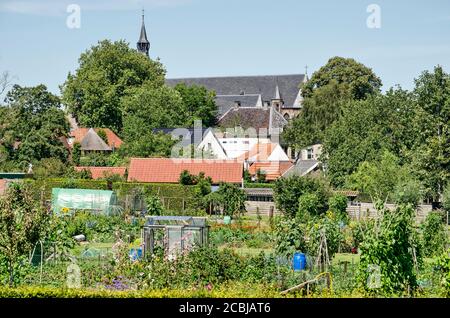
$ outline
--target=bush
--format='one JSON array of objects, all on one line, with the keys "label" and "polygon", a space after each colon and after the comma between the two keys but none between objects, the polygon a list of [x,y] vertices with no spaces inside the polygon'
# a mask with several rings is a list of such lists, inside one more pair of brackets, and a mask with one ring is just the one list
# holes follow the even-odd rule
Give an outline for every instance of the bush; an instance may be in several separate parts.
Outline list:
[{"label": "bush", "polygon": [[321,239],[321,233],[323,232],[326,238],[329,259],[332,260],[334,256],[338,251],[340,245],[343,240],[343,235],[341,234],[340,223],[341,222],[331,211],[325,215],[321,217],[317,217],[312,219],[308,225],[308,238],[307,251],[309,255],[313,256],[317,256]]},{"label": "bush", "polygon": [[158,197],[153,195],[151,195],[146,197],[147,214],[152,215],[162,215],[164,210],[162,205]]},{"label": "bush", "polygon": [[319,212],[319,199],[316,194],[312,193],[307,193],[302,195],[299,199],[299,205],[297,215],[297,217],[301,218],[311,216],[317,216]]},{"label": "bush", "polygon": [[286,256],[291,256],[297,251],[306,252],[307,250],[305,239],[305,230],[304,226],[295,219],[284,217],[278,217],[275,222],[275,228],[274,232],[275,242],[276,247],[275,250],[277,255]]},{"label": "bush", "polygon": [[441,255],[446,249],[448,239],[446,227],[444,221],[444,214],[440,211],[431,211],[427,216],[424,222],[421,226],[422,230],[422,242],[424,250],[424,256],[431,257]]},{"label": "bush", "polygon": [[321,214],[327,211],[328,207],[327,203],[329,195],[328,190],[322,180],[305,177],[294,176],[287,178],[280,178],[275,182],[274,197],[277,208],[285,213],[288,217],[295,217],[298,211],[299,199],[303,194],[315,194],[318,199],[317,213]]},{"label": "bush", "polygon": [[341,194],[336,194],[332,196],[331,196],[328,201],[329,210],[333,212],[339,219],[344,220],[348,220],[347,208],[347,204],[348,200],[347,197]]}]

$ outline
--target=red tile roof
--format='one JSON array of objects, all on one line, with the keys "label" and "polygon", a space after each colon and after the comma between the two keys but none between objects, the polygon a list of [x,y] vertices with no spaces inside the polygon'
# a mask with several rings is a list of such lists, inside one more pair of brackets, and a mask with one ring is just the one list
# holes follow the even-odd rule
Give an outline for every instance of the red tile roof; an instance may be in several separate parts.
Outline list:
[{"label": "red tile roof", "polygon": [[119,176],[124,176],[126,172],[126,167],[93,167],[81,166],[79,167],[75,167],[75,170],[79,172],[83,170],[89,170],[91,173],[93,179],[99,179],[104,178],[109,175],[116,174],[121,175]]},{"label": "red tile roof", "polygon": [[[108,145],[111,147],[120,148],[123,142],[113,131],[108,128],[94,128],[95,132],[97,132],[101,130],[105,131],[108,141]],[[80,128],[73,130],[70,134],[74,139],[72,145],[76,142],[81,143],[81,142],[86,135],[90,128]]]},{"label": "red tile roof", "polygon": [[289,161],[265,161],[263,162],[256,162],[252,164],[249,168],[249,173],[252,175],[256,175],[256,174],[258,170],[259,169],[266,174],[266,180],[268,181],[272,181],[277,179],[286,171],[294,165]]},{"label": "red tile roof", "polygon": [[198,159],[158,158],[131,158],[128,174],[128,181],[150,182],[159,183],[178,183],[181,172],[185,170],[192,174],[197,175],[202,171],[207,176],[211,177],[215,184],[222,182],[233,183],[240,183],[242,179],[243,167],[243,163],[233,160],[220,160]]},{"label": "red tile roof", "polygon": [[277,146],[277,144],[273,143],[256,143],[250,150],[246,152],[237,159],[243,160],[247,160],[251,158],[257,161],[264,161],[268,159]]}]

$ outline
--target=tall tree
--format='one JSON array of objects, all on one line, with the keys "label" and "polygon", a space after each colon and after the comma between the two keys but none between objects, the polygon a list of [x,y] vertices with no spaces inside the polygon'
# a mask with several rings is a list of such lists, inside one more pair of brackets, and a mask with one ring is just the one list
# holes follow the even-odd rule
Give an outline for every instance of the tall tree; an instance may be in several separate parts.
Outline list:
[{"label": "tall tree", "polygon": [[205,87],[194,85],[188,86],[184,83],[180,83],[175,86],[175,90],[180,93],[185,111],[185,125],[188,127],[192,127],[195,120],[201,120],[204,127],[212,127],[216,123],[217,107],[215,103],[215,93],[206,89]]},{"label": "tall tree", "polygon": [[1,110],[4,116],[0,116],[0,136],[4,145],[9,150],[9,158],[18,162],[22,168],[31,162],[35,162],[45,158],[56,157],[64,161],[67,159],[68,152],[59,138],[66,136],[69,130],[69,125],[64,113],[60,106],[60,102],[59,98],[48,91],[45,85],[40,85],[33,87],[22,87],[18,85],[14,85],[7,95],[5,101],[7,106]]},{"label": "tall tree", "polygon": [[343,108],[341,117],[325,131],[323,146],[323,157],[326,167],[326,172],[334,186],[343,186],[348,175],[352,174],[362,162],[378,160],[385,149],[393,153],[400,158],[400,164],[404,164],[408,159],[409,149],[413,147],[418,129],[415,115],[417,111],[416,104],[410,93],[399,89],[392,89],[384,95],[375,95],[365,100],[348,102]]},{"label": "tall tree", "polygon": [[284,142],[298,149],[300,149],[309,145],[322,142],[325,130],[338,119],[342,112],[342,106],[350,100],[364,100],[370,96],[380,92],[381,81],[374,73],[371,69],[357,62],[353,59],[348,59],[340,57],[333,57],[326,64],[313,74],[310,80],[302,84],[302,92],[304,99],[303,108],[299,116],[294,119],[283,132],[283,138]]},{"label": "tall tree", "polygon": [[65,83],[61,86],[63,101],[82,126],[111,128],[119,133],[122,129],[122,112],[121,99],[129,94],[134,88],[139,87],[144,83],[148,83],[152,87],[161,87],[164,83],[165,70],[159,61],[150,60],[144,55],[129,47],[127,43],[123,41],[112,42],[106,39],[82,54],[79,59],[79,67],[73,75],[69,74]]},{"label": "tall tree", "polygon": [[305,98],[312,96],[316,90],[331,83],[333,80],[346,89],[348,89],[353,99],[364,99],[373,94],[379,92],[382,85],[381,81],[374,73],[371,69],[351,58],[333,57],[322,67],[312,75],[311,79],[304,84],[302,88],[302,93]]},{"label": "tall tree", "polygon": [[445,185],[449,183],[450,177],[450,74],[444,72],[442,66],[436,66],[433,72],[424,71],[416,81],[416,86],[414,91],[420,111],[417,115],[416,121],[420,126],[418,135],[416,141],[417,149],[414,154],[414,163],[422,180],[426,184],[429,194],[434,200],[439,201]]}]

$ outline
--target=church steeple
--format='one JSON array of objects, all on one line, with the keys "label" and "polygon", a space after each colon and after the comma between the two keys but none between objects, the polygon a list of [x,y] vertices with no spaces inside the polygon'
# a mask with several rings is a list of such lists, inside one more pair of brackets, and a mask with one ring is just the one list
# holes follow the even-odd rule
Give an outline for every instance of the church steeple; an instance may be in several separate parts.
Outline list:
[{"label": "church steeple", "polygon": [[148,41],[145,27],[144,18],[144,10],[142,10],[142,23],[140,35],[139,40],[137,43],[137,50],[142,53],[148,56],[149,56],[149,54],[150,42]]}]

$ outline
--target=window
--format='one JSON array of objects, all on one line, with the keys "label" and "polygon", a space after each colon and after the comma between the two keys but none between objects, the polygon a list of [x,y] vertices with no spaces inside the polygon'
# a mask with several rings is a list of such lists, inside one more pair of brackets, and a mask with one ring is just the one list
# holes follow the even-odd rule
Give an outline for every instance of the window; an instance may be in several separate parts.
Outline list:
[{"label": "window", "polygon": [[212,144],[210,143],[208,143],[207,146],[207,150],[210,150],[212,148]]},{"label": "window", "polygon": [[289,120],[290,118],[289,114],[287,113],[285,113],[283,117],[285,118],[283,119]]},{"label": "window", "polygon": [[307,159],[310,160],[314,159],[313,156],[313,150],[312,148],[308,148],[307,151]]}]

